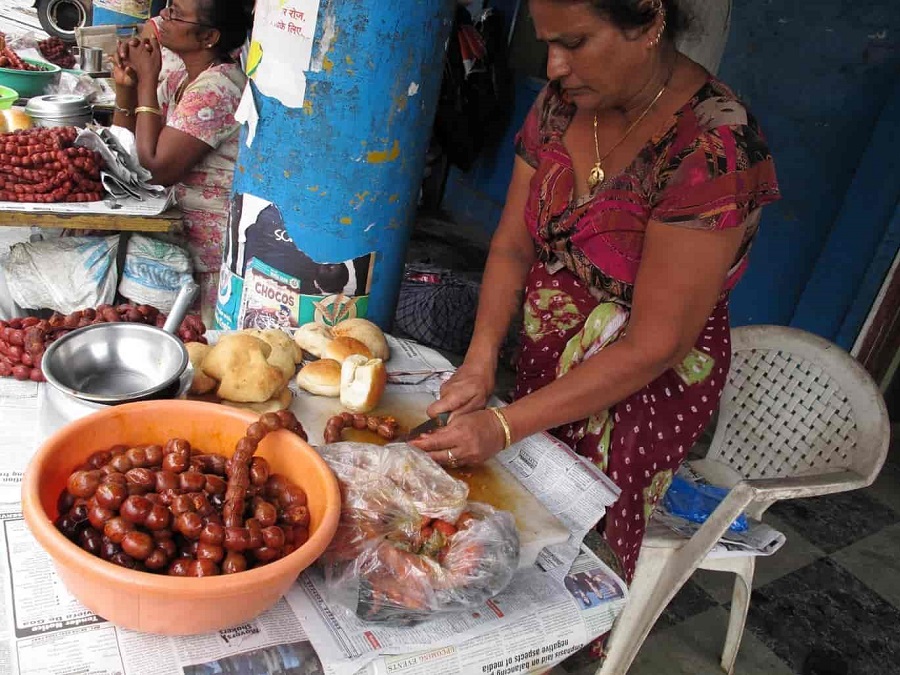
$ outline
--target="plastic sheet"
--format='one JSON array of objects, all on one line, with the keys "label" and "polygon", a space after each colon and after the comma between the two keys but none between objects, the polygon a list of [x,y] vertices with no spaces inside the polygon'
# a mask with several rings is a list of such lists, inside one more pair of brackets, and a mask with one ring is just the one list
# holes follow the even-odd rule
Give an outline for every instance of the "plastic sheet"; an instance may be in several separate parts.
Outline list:
[{"label": "plastic sheet", "polygon": [[342,512],[337,534],[325,554],[320,558],[330,599],[367,620],[404,626],[444,613],[472,608],[505,589],[518,565],[519,540],[512,515],[483,504],[467,502],[468,486],[451,477],[425,454],[403,443],[386,446],[339,442],[318,448],[339,479],[342,492]]},{"label": "plastic sheet", "polygon": [[[704,523],[728,493],[728,489],[695,482],[676,474],[664,498],[663,506],[670,513],[695,523]],[[743,532],[747,530],[748,526],[746,515],[742,514],[729,526],[729,531],[736,532]]]}]

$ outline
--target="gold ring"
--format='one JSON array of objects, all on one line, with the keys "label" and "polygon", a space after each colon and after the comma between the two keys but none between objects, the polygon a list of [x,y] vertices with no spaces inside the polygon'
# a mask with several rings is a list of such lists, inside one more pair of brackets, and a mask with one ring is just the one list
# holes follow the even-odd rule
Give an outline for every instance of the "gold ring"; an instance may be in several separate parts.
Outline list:
[{"label": "gold ring", "polygon": [[458,464],[458,460],[455,458],[450,450],[447,450],[448,461],[448,465],[452,468],[456,468]]}]

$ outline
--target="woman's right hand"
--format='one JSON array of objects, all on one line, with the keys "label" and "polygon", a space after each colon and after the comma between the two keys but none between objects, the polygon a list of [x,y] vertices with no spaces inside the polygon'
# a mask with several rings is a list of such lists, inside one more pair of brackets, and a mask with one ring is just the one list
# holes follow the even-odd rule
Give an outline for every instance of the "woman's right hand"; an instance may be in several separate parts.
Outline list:
[{"label": "woman's right hand", "polygon": [[130,88],[136,87],[137,83],[137,74],[131,66],[129,62],[129,49],[133,46],[132,43],[140,44],[136,38],[131,38],[128,40],[122,40],[118,41],[117,48],[112,57],[114,66],[113,71],[113,78],[117,87]]},{"label": "woman's right hand", "polygon": [[439,414],[447,412],[454,414],[462,414],[482,409],[486,407],[493,393],[495,385],[495,366],[489,364],[464,362],[449,380],[443,384],[440,390],[440,398],[426,409],[429,417],[435,417]]}]

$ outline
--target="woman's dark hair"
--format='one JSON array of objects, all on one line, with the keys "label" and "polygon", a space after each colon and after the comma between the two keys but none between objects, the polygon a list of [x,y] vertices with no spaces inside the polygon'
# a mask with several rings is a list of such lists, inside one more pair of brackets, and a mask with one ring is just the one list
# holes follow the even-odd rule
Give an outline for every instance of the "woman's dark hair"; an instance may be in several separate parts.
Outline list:
[{"label": "woman's dark hair", "polygon": [[653,22],[660,7],[665,11],[666,25],[665,36],[673,40],[687,28],[689,21],[685,12],[680,6],[678,0],[632,0],[588,0],[590,5],[598,12],[622,30],[646,27]]},{"label": "woman's dark hair", "polygon": [[216,47],[223,59],[230,60],[232,53],[243,45],[249,34],[253,21],[254,0],[198,0],[199,20],[220,32],[220,38]]}]

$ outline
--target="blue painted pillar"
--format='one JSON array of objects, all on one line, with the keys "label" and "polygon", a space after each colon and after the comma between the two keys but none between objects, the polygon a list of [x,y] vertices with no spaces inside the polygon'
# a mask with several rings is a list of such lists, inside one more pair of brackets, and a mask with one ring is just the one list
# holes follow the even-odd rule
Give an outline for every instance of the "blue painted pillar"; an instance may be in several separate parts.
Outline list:
[{"label": "blue painted pillar", "polygon": [[151,0],[93,0],[92,25],[124,25],[137,23],[147,20],[150,16],[150,8]]},{"label": "blue painted pillar", "polygon": [[365,316],[387,329],[391,324],[416,206],[443,68],[444,45],[450,30],[454,0],[406,0],[400,4],[374,0],[259,0],[247,66],[257,123],[242,127],[216,318],[220,328],[299,325],[315,319],[328,325],[353,316]]}]

